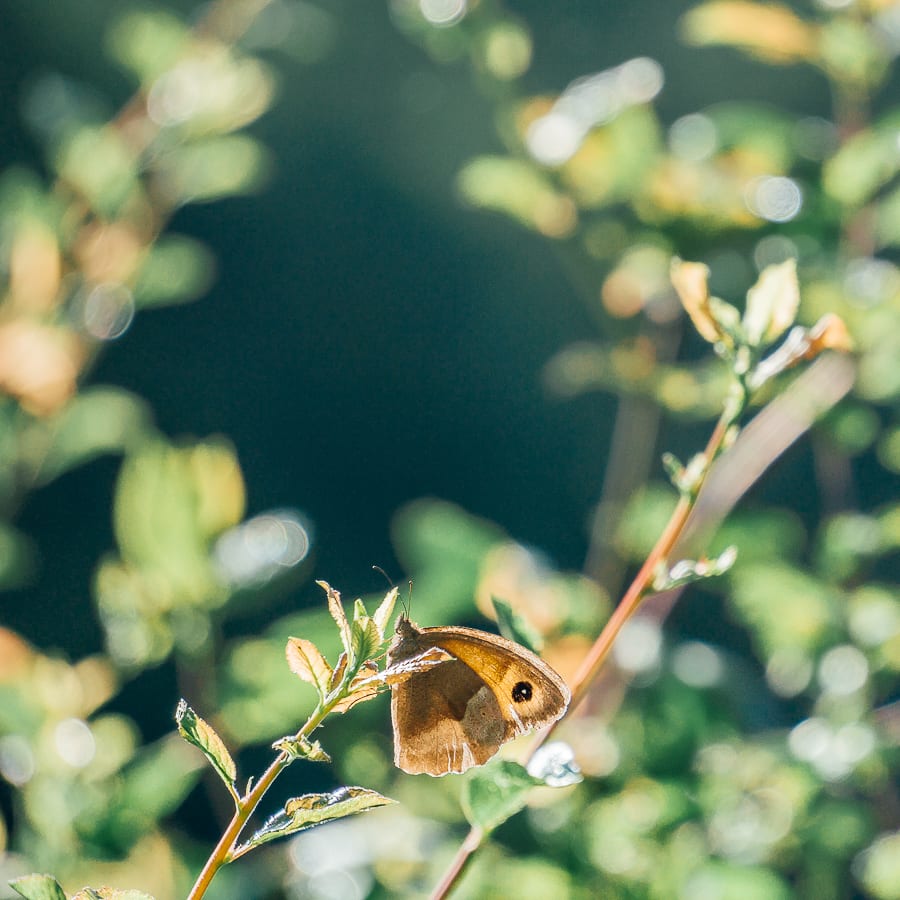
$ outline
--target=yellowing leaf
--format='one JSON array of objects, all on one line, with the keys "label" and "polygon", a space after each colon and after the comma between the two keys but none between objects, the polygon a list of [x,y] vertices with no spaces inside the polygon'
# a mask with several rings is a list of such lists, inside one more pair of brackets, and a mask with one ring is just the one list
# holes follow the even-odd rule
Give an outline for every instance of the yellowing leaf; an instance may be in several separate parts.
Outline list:
[{"label": "yellowing leaf", "polygon": [[324,697],[328,690],[332,672],[331,668],[315,644],[306,639],[290,637],[286,646],[286,657],[290,670],[303,680],[314,685],[320,696]]},{"label": "yellowing leaf", "polygon": [[710,343],[724,342],[730,345],[732,341],[730,336],[723,326],[721,321],[736,319],[737,314],[733,307],[723,301],[710,297],[708,287],[709,268],[703,264],[683,261],[675,259],[672,264],[670,277],[683,306],[699,334]]},{"label": "yellowing leaf", "polygon": [[750,54],[773,63],[786,64],[816,59],[818,49],[818,29],[794,14],[788,7],[775,4],[763,4],[741,0],[715,0],[692,9],[681,21],[686,40],[697,45],[722,44],[738,47]]},{"label": "yellowing leaf", "polygon": [[352,651],[351,632],[349,623],[342,605],[340,593],[334,589],[326,581],[320,580],[316,583],[326,591],[329,611],[338,626],[343,647],[349,655]]},{"label": "yellowing leaf", "polygon": [[746,309],[743,319],[744,333],[749,343],[754,346],[770,344],[783,334],[794,322],[800,300],[799,286],[796,271],[796,261],[792,258],[779,264],[766,267],[755,284],[748,292]]},{"label": "yellowing leaf", "polygon": [[373,620],[378,629],[382,641],[383,641],[388,622],[392,614],[398,595],[398,588],[394,587],[385,595],[385,597],[374,613]]},{"label": "yellowing leaf", "polygon": [[234,785],[237,775],[235,763],[225,744],[213,728],[193,711],[182,698],[178,705],[175,718],[180,733],[187,741],[200,749],[211,763],[236,799]]}]

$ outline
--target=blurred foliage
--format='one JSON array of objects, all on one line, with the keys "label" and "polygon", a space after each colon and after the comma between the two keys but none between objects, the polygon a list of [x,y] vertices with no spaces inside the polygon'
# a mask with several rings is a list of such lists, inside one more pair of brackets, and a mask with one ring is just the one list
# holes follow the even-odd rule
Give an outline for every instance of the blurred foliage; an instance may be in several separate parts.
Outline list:
[{"label": "blurred foliage", "polygon": [[[598,336],[561,349],[543,371],[547,391],[565,399],[600,390],[621,398],[617,431],[633,434],[629,451],[611,459],[585,572],[565,572],[494,525],[443,501],[419,500],[398,511],[392,537],[417,597],[440,598],[428,625],[493,615],[495,597],[534,627],[550,664],[571,677],[620,592],[623,570],[644,557],[675,501],[651,456],[663,416],[706,421],[726,402],[726,372],[692,345],[668,272],[675,253],[709,264],[713,292],[738,297],[766,266],[796,259],[802,287],[798,318],[808,325],[833,312],[846,322],[858,351],[853,391],[815,425],[812,442],[822,497],[821,510],[742,506],[727,519],[708,551],[740,548],[732,571],[685,598],[713,609],[703,640],[680,636],[650,613],[632,621],[616,645],[616,666],[561,730],[586,777],[585,784],[530,793],[525,814],[503,824],[460,883],[459,897],[660,898],[900,898],[900,825],[896,778],[900,740],[900,597],[892,570],[900,543],[900,504],[893,489],[873,508],[856,508],[852,483],[864,467],[895,487],[900,466],[900,212],[898,110],[888,97],[899,47],[897,2],[870,0],[789,7],[738,0],[701,2],[682,19],[682,38],[697,48],[718,45],[768,66],[811,66],[835,100],[829,119],[736,100],[664,121],[655,104],[666,77],[658,62],[642,57],[578,78],[558,93],[531,94],[527,77],[535,47],[529,23],[495,1],[392,0],[395,26],[438,65],[467,65],[491,104],[502,149],[471,159],[458,174],[463,201],[534,232],[567,261]],[[195,240],[166,230],[180,206],[254,191],[271,166],[268,149],[245,130],[276,97],[276,70],[251,51],[279,43],[295,58],[315,62],[337,39],[332,20],[313,3],[218,0],[193,27],[165,9],[124,11],[110,26],[106,45],[137,93],[116,115],[92,92],[57,74],[35,78],[23,114],[46,151],[45,170],[8,169],[0,184],[0,588],[20,587],[39,565],[31,540],[16,524],[29,494],[102,454],[123,455],[112,512],[117,549],[97,563],[93,592],[107,653],[72,662],[0,629],[0,772],[13,797],[0,828],[0,871],[6,878],[48,869],[68,888],[87,883],[139,887],[161,900],[184,895],[206,852],[169,819],[199,779],[200,756],[174,738],[145,744],[132,716],[108,710],[130,678],[173,658],[231,748],[270,741],[296,729],[300,701],[314,696],[288,676],[282,648],[294,634],[335,655],[339,644],[328,612],[317,608],[274,621],[263,634],[222,639],[222,624],[306,577],[312,530],[299,513],[277,509],[245,520],[245,484],[227,440],[171,441],[158,431],[146,403],[121,388],[90,383],[94,365],[106,342],[123,338],[137,313],[198,298],[213,278],[210,253]],[[329,732],[335,767],[343,783],[369,783],[402,801],[398,806],[307,833],[263,857],[270,875],[231,883],[234,896],[400,896],[417,894],[435,884],[463,831],[457,783],[400,776],[391,769],[383,706],[368,703]],[[636,402],[654,411],[635,436],[626,417]],[[726,634],[731,624],[747,637],[752,662]]]}]

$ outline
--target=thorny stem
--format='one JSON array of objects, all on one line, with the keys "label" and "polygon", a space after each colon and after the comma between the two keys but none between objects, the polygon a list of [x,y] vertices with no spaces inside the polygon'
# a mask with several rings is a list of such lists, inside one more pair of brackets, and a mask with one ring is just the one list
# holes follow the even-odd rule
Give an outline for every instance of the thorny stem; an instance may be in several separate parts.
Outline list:
[{"label": "thorny stem", "polygon": [[[572,681],[572,699],[566,715],[537,736],[526,757],[526,763],[562,722],[580,703],[585,697],[607,658],[616,638],[648,593],[659,566],[665,562],[682,533],[691,511],[696,503],[698,490],[681,496],[665,528],[602,631],[583,660]],[[473,825],[441,879],[430,896],[430,900],[441,900],[449,894],[487,835],[481,827]],[[725,437],[736,416],[729,409],[720,418],[710,437],[704,452],[706,463],[704,477],[722,449]]]}]

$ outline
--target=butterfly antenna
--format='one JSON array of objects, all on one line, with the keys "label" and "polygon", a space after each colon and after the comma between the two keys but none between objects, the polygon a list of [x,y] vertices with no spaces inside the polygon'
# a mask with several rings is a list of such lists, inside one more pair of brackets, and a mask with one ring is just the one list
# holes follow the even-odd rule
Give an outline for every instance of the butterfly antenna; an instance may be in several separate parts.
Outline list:
[{"label": "butterfly antenna", "polygon": [[394,584],[383,568],[377,565],[373,565],[372,568],[375,571],[379,572],[385,579],[387,581],[390,588],[394,588]]}]

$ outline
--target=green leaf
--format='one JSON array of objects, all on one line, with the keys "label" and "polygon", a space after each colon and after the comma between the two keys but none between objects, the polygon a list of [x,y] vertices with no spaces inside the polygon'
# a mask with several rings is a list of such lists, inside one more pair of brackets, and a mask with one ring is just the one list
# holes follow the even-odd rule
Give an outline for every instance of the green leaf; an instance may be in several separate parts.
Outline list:
[{"label": "green leaf", "polygon": [[230,858],[235,859],[254,848],[275,839],[291,835],[319,824],[370,810],[397,802],[374,791],[360,787],[342,787],[332,792],[310,794],[288,800],[283,810],[273,816],[244,844],[237,847]]},{"label": "green leaf", "polygon": [[465,782],[461,801],[463,810],[469,822],[490,832],[525,806],[527,794],[533,787],[545,784],[542,780],[531,775],[519,764],[504,760],[498,760],[479,770]]},{"label": "green leaf", "polygon": [[383,642],[388,623],[391,617],[398,595],[398,588],[394,587],[385,595],[384,600],[380,603],[372,618],[378,630],[379,634],[380,642]]},{"label": "green leaf", "polygon": [[177,809],[196,784],[205,766],[187,745],[172,733],[150,745],[142,747],[121,773],[121,793],[116,802],[116,808],[111,825],[126,847],[128,840],[135,840],[163,817]]},{"label": "green leaf", "polygon": [[51,422],[52,438],[46,448],[36,482],[42,485],[47,484],[62,474],[103,454],[120,453],[137,444],[152,433],[152,418],[150,410],[142,399],[126,391],[113,387],[96,387],[83,389]]},{"label": "green leaf", "polygon": [[361,600],[357,600],[354,607],[354,617],[351,627],[352,658],[355,665],[371,658],[378,650],[383,640],[379,629],[373,619],[367,615]]},{"label": "green leaf", "polygon": [[330,762],[332,757],[323,749],[319,741],[311,742],[304,738],[297,739],[292,736],[287,736],[273,743],[273,748],[288,755],[292,759],[304,759],[308,761],[323,762]]},{"label": "green leaf", "polygon": [[459,187],[465,199],[474,206],[504,213],[521,224],[548,237],[559,238],[569,235],[577,226],[577,209],[572,199],[557,189],[551,178],[544,174],[537,165],[521,160],[497,156],[480,156],[468,162],[458,176]]},{"label": "green leaf", "polygon": [[896,147],[896,134],[900,118],[897,114],[891,114],[873,128],[859,132],[845,142],[840,149],[826,164],[824,171],[824,188],[830,195],[848,206],[855,207],[862,205],[883,185],[890,181],[897,172],[900,164]]},{"label": "green leaf", "polygon": [[66,895],[59,883],[50,875],[31,874],[9,881],[10,885],[15,891],[28,900],[66,900]]},{"label": "green leaf", "polygon": [[209,138],[182,145],[159,157],[160,179],[174,199],[182,203],[214,200],[223,197],[250,193],[260,188],[266,179],[270,166],[269,152],[257,141],[244,133]]},{"label": "green leaf", "polygon": [[514,611],[508,601],[498,597],[492,596],[491,601],[497,617],[497,622],[502,635],[536,653],[541,649],[542,641],[541,636],[524,618]]},{"label": "green leaf", "polygon": [[226,784],[233,796],[237,796],[234,786],[237,775],[235,762],[221,738],[209,724],[195,713],[182,698],[178,705],[175,718],[180,732],[184,738],[202,751]]},{"label": "green leaf", "polygon": [[130,889],[126,889],[122,890],[109,887],[101,887],[99,888],[84,888],[72,896],[71,900],[155,900],[152,896],[142,891]]},{"label": "green leaf", "polygon": [[171,13],[163,10],[130,10],[115,21],[107,36],[107,45],[110,53],[119,63],[134,72],[142,82],[149,84],[180,59],[190,38],[189,28]]},{"label": "green leaf", "polygon": [[159,238],[149,249],[139,272],[134,289],[135,302],[139,308],[171,305],[189,302],[204,294],[209,288],[215,269],[215,260],[208,248],[197,240],[180,235],[166,235]]},{"label": "green leaf", "polygon": [[0,523],[0,588],[7,590],[25,585],[29,582],[36,568],[36,550],[30,538],[7,523]]}]

